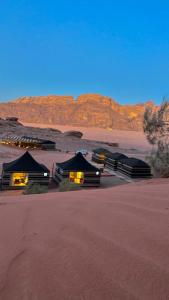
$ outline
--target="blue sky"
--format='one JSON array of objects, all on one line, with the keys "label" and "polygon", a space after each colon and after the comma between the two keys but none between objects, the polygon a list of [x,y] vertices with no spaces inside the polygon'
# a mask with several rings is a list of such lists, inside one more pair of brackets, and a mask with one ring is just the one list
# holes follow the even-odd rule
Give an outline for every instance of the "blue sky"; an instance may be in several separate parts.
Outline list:
[{"label": "blue sky", "polygon": [[77,96],[82,93],[101,93],[112,97],[121,103],[129,103],[142,102],[152,98],[159,103],[163,96],[169,96],[169,1],[98,0],[0,0],[0,101],[4,101],[21,96],[32,95],[45,95],[52,94]]}]

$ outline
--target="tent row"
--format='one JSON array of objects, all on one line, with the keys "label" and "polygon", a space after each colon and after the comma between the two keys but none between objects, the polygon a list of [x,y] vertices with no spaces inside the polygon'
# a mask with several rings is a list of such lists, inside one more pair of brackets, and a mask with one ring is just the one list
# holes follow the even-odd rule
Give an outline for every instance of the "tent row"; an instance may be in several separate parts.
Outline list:
[{"label": "tent row", "polygon": [[10,145],[24,148],[29,149],[27,148],[33,149],[50,150],[54,150],[55,148],[55,142],[48,140],[36,138],[31,137],[27,136],[17,136],[13,135],[15,136],[10,136],[3,138],[2,137],[1,143],[5,145]]},{"label": "tent row", "polygon": [[111,169],[115,171],[118,171],[132,178],[148,178],[152,177],[151,173],[151,169],[149,165],[145,162],[142,160],[132,157],[127,157],[126,155],[117,152],[113,153],[106,149],[102,148],[98,148],[93,151],[92,159],[93,161],[104,165],[106,168]]},{"label": "tent row", "polygon": [[[44,186],[48,186],[50,181],[50,170],[44,165],[37,162],[27,150],[21,157],[11,162],[2,164],[2,170],[1,187],[3,190],[16,189],[23,189],[31,182],[39,184]],[[96,187],[100,185],[100,170],[91,164],[85,159],[81,153],[78,153],[72,158],[62,163],[58,163],[54,164],[53,169],[52,175],[54,180],[58,183],[65,179],[80,185],[81,186],[85,186]]]},{"label": "tent row", "polygon": [[[31,182],[46,186],[48,186],[50,181],[50,171],[45,165],[41,164],[34,159],[31,154],[27,150],[21,157],[11,162],[2,164],[1,188],[4,190],[11,189],[23,189]],[[100,168],[97,167],[92,164],[79,152],[75,156],[68,160],[64,162],[60,163],[54,163],[52,173],[51,175],[56,182],[59,183],[65,179],[85,187],[98,187],[100,184],[101,172]],[[131,177],[136,178],[146,178],[151,177],[151,170],[148,164],[141,160],[134,158],[130,158],[120,153],[111,153],[111,155],[105,157],[104,163],[105,167],[115,170],[117,170]]]}]

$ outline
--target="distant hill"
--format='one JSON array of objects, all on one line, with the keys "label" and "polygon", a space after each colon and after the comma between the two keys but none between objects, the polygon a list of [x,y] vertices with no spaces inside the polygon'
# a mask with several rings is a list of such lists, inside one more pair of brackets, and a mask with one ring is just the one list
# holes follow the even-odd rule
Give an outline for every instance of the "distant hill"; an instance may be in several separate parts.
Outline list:
[{"label": "distant hill", "polygon": [[154,105],[151,101],[144,104],[128,105],[119,105],[116,101],[109,97],[97,94],[85,94],[79,96],[76,101],[72,96],[57,96],[53,95],[49,96],[23,97],[7,103],[0,103],[0,117],[14,116],[18,117],[21,121],[28,122],[51,124],[68,125],[90,127],[110,128],[114,129],[133,130],[142,130],[142,122],[144,110],[146,105]]}]

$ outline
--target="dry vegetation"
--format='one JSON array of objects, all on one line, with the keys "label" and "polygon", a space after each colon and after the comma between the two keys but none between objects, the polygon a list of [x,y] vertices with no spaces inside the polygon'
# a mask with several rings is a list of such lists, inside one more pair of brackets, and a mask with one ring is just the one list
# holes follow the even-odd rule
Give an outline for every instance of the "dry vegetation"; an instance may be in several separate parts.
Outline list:
[{"label": "dry vegetation", "polygon": [[73,182],[71,182],[67,179],[63,180],[61,183],[60,181],[59,188],[59,192],[63,192],[70,191],[80,190],[81,188],[79,185]]},{"label": "dry vegetation", "polygon": [[168,120],[169,114],[169,101],[165,99],[164,99],[159,109],[157,110],[153,110],[155,109],[151,106],[147,106],[147,107],[144,114],[144,121],[143,128],[149,143],[153,145],[153,149],[149,157],[148,158],[153,172],[156,177],[169,177],[169,124]]}]

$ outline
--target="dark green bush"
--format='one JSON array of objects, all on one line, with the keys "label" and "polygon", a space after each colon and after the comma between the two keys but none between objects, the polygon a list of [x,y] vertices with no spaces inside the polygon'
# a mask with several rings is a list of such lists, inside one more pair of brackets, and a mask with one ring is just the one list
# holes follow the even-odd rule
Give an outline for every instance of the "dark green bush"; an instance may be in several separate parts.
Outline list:
[{"label": "dark green bush", "polygon": [[48,192],[48,188],[47,186],[43,186],[39,184],[30,182],[26,187],[23,192],[23,194],[27,195],[32,194],[37,194],[46,193]]},{"label": "dark green bush", "polygon": [[59,192],[63,192],[70,191],[80,190],[81,188],[81,186],[73,182],[71,182],[67,179],[64,179],[64,180],[60,182],[59,187]]}]

